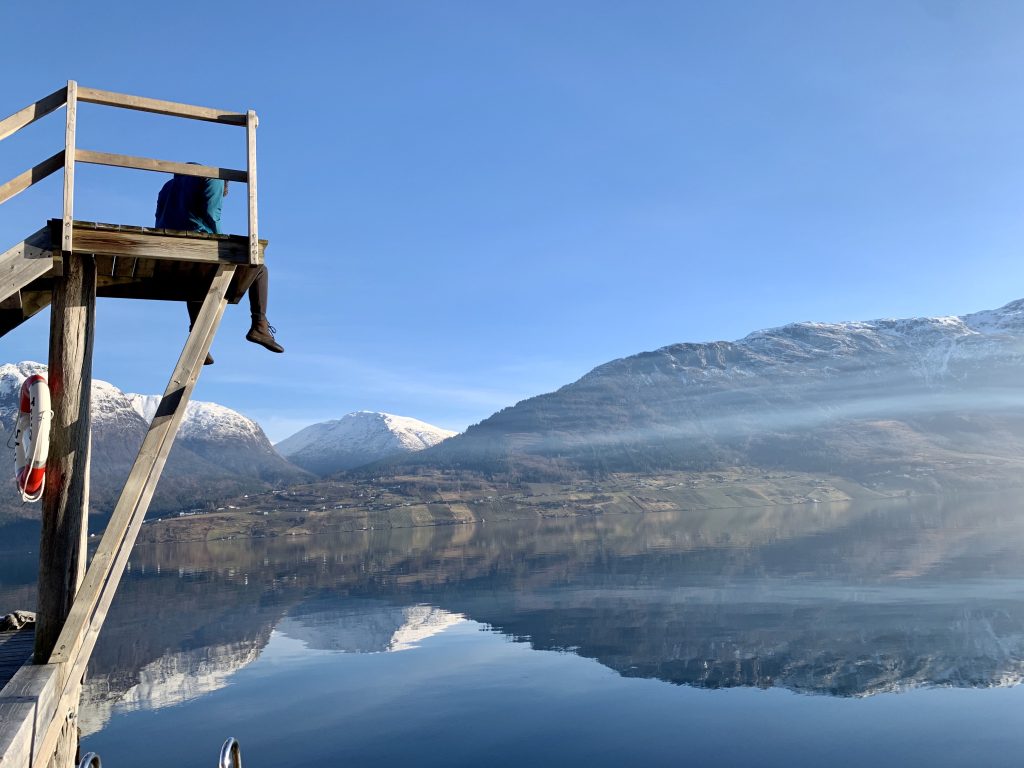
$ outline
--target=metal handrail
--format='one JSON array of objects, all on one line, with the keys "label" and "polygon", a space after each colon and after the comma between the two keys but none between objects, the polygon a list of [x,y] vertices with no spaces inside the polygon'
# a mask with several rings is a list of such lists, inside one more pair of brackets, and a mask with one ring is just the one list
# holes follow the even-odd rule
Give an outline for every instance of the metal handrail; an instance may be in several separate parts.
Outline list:
[{"label": "metal handrail", "polygon": [[221,749],[218,768],[242,768],[241,752],[239,743],[234,737],[229,737],[224,743]]},{"label": "metal handrail", "polygon": [[[229,737],[222,746],[220,753],[218,764],[218,768],[242,768],[241,752],[239,743],[234,737]],[[78,765],[78,768],[102,768],[101,760],[98,754],[93,752],[89,752],[83,755]]]}]

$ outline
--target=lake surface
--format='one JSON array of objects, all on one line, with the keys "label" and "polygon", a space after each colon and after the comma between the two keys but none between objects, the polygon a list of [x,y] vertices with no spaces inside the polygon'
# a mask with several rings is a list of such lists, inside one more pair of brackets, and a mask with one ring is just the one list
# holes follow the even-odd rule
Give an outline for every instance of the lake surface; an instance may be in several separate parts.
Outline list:
[{"label": "lake surface", "polygon": [[[211,765],[227,735],[240,739],[246,765],[511,766],[535,765],[904,766],[1022,765],[1024,746],[1024,506],[1014,498],[987,498],[545,519],[530,523],[440,527],[138,548],[96,651],[84,695],[83,748],[99,752],[105,767]],[[20,551],[0,556],[0,610],[28,607],[33,599],[34,553]]]}]

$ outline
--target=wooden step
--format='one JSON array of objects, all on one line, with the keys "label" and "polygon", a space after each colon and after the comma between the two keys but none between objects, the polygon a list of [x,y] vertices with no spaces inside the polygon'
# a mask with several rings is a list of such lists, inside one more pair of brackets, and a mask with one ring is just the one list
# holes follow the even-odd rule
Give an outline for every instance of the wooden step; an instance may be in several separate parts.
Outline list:
[{"label": "wooden step", "polygon": [[53,270],[54,262],[49,227],[43,227],[29,237],[0,254],[0,302],[5,302],[25,287]]}]

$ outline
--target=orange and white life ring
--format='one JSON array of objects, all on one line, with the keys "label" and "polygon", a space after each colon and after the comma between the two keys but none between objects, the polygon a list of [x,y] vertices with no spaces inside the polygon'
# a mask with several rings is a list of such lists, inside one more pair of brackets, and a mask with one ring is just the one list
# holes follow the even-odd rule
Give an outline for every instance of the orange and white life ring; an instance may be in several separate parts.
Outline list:
[{"label": "orange and white life ring", "polygon": [[50,394],[45,377],[37,374],[28,377],[23,383],[20,392],[19,411],[16,428],[15,446],[16,458],[16,478],[23,500],[27,502],[38,501],[42,496],[45,485],[45,472],[49,443],[50,422],[52,416]]}]

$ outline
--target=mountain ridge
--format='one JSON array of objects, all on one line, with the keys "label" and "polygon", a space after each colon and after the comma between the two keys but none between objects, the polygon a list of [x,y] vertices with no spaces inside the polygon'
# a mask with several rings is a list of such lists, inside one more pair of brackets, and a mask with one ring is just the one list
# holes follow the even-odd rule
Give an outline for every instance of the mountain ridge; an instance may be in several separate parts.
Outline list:
[{"label": "mountain ridge", "polygon": [[[1024,373],[1024,300],[1016,300],[998,309],[953,316],[827,323],[805,322],[756,331],[734,342],[678,343],[603,363],[568,385],[501,410],[452,439],[412,457],[412,464],[473,469],[525,477],[550,477],[578,471],[594,474],[622,471],[702,470],[744,465],[841,474],[861,482],[883,483],[885,473],[910,474],[914,490],[931,490],[951,484],[973,460],[998,465],[989,475],[1006,480],[1021,468],[1018,457],[1024,454],[1024,394],[1017,385]],[[930,466],[950,467],[925,478]]]},{"label": "mountain ridge", "polygon": [[275,444],[275,448],[288,460],[318,475],[325,476],[398,455],[413,453],[435,445],[456,433],[413,418],[375,411],[354,411],[338,419],[313,424]]},{"label": "mountain ridge", "polygon": [[[259,424],[231,409],[214,403],[193,400],[187,407],[186,414],[165,468],[164,481],[158,485],[151,508],[156,513],[202,506],[252,490],[261,490],[308,479],[309,475],[277,454]],[[110,513],[145,434],[160,396],[126,393],[107,381],[94,378],[92,390],[92,449],[90,495],[91,512],[102,518]],[[47,366],[33,361],[0,364],[0,426],[9,433],[17,417],[18,395],[22,380],[34,373],[46,374]],[[22,506],[11,472],[0,486],[0,516],[8,518],[38,517],[38,505]]]}]

